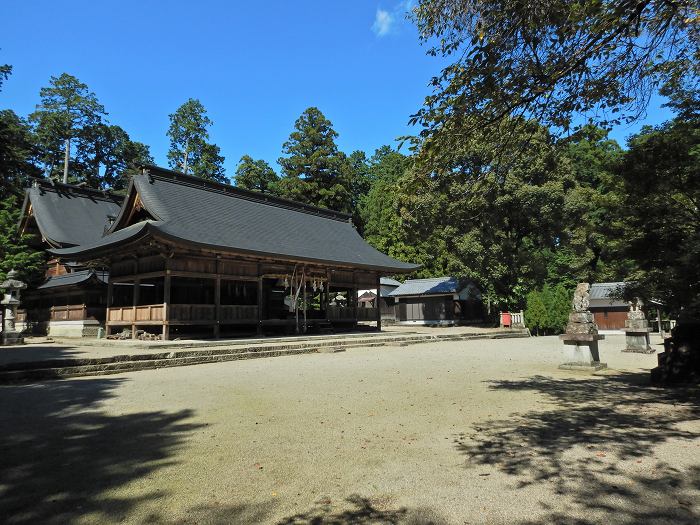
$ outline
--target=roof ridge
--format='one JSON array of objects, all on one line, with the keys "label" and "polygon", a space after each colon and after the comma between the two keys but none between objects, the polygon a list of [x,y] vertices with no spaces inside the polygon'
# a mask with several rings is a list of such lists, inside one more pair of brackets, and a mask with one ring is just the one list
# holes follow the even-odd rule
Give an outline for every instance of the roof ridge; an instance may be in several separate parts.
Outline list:
[{"label": "roof ridge", "polygon": [[115,198],[118,199],[123,200],[124,196],[105,190],[69,184],[36,177],[31,177],[32,187],[40,186],[42,188],[59,192],[63,189],[63,192],[73,192],[93,195],[105,199]]},{"label": "roof ridge", "polygon": [[175,180],[182,184],[210,191],[226,194],[260,203],[324,217],[344,222],[351,222],[352,216],[342,212],[303,203],[285,198],[245,189],[228,184],[208,180],[152,165],[142,165],[143,174],[149,177]]}]

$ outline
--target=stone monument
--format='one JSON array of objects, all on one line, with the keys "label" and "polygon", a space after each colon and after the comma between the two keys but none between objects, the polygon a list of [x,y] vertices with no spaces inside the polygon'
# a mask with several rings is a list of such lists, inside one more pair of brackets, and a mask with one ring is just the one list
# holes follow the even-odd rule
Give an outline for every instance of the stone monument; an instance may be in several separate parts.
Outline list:
[{"label": "stone monument", "polygon": [[600,362],[598,346],[598,341],[604,339],[603,335],[598,334],[598,328],[594,321],[592,313],[588,310],[590,302],[589,295],[590,287],[589,283],[579,283],[577,287],[573,298],[572,309],[566,329],[566,333],[560,336],[563,343],[563,362],[559,367],[560,369],[594,371],[607,368],[606,364]]},{"label": "stone monument", "polygon": [[8,273],[6,280],[0,284],[0,288],[6,291],[0,304],[4,310],[3,315],[3,321],[2,344],[7,345],[23,344],[23,338],[22,334],[16,331],[15,322],[18,307],[20,303],[20,291],[28,286],[24,283],[16,279],[17,273],[14,269]]},{"label": "stone monument", "polygon": [[626,352],[630,352],[650,354],[656,351],[650,347],[650,336],[651,328],[649,328],[648,323],[642,310],[642,303],[639,298],[629,302],[630,307],[625,324],[624,331],[626,335],[626,348],[621,351]]}]

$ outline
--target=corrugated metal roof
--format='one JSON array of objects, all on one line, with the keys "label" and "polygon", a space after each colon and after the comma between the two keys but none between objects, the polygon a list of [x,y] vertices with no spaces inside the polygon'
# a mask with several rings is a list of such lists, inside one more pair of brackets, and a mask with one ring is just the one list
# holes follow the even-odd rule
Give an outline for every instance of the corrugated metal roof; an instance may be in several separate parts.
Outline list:
[{"label": "corrugated metal roof", "polygon": [[285,258],[325,263],[336,263],[381,270],[388,270],[393,273],[416,270],[419,266],[396,260],[378,251],[365,242],[345,216],[334,212],[279,199],[229,186],[212,183],[191,177],[177,175],[166,170],[134,176],[131,191],[137,191],[146,210],[158,220],[140,223],[104,236],[101,240],[78,247],[53,251],[56,255],[86,257],[110,250],[120,244],[133,240],[142,233],[166,239],[182,240],[205,247],[247,254],[281,256]]},{"label": "corrugated metal roof", "polygon": [[60,287],[77,285],[88,281],[94,277],[96,279],[100,282],[106,284],[108,280],[108,272],[89,270],[81,270],[75,272],[49,277],[46,281],[37,287],[37,289],[46,289]]},{"label": "corrugated metal roof", "polygon": [[418,279],[408,280],[390,293],[389,296],[405,296],[422,295],[445,294],[451,294],[458,293],[460,285],[458,279],[453,277],[440,277],[438,278]]},{"label": "corrugated metal roof", "polygon": [[607,306],[614,306],[616,307],[627,306],[627,302],[621,299],[614,298],[613,295],[620,289],[624,288],[626,283],[622,282],[606,282],[604,283],[593,283],[590,288],[590,306],[598,307]]},{"label": "corrugated metal roof", "polygon": [[381,277],[380,280],[380,285],[385,286],[392,286],[397,287],[401,285],[402,284],[398,281],[391,278],[385,277]]}]

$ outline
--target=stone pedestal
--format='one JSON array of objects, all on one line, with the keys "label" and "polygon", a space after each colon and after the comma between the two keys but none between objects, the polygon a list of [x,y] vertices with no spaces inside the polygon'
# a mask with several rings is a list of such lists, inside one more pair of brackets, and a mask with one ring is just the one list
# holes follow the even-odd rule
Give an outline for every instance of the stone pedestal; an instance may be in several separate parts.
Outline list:
[{"label": "stone pedestal", "polygon": [[566,333],[560,336],[563,346],[563,359],[559,369],[578,370],[593,372],[608,367],[605,363],[600,362],[598,343],[604,336],[598,334],[598,329],[593,315],[588,309],[590,302],[589,297],[590,285],[586,283],[579,283],[574,294],[572,308],[566,328]]},{"label": "stone pedestal", "polygon": [[650,354],[656,351],[650,347],[650,335],[651,330],[645,317],[638,305],[640,301],[635,301],[632,305],[626,321],[624,331],[626,335],[626,348],[621,352],[628,352]]},{"label": "stone pedestal", "polygon": [[581,370],[594,372],[608,367],[606,363],[601,363],[599,354],[598,341],[603,340],[606,336],[595,333],[584,333],[574,334],[568,333],[560,336],[563,346],[563,362],[558,368],[568,370]]}]

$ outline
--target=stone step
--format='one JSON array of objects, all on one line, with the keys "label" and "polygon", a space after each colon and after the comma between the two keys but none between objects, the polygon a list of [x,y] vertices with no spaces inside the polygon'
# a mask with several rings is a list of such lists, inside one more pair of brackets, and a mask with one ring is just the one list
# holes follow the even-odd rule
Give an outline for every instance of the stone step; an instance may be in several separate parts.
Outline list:
[{"label": "stone step", "polygon": [[424,343],[509,337],[529,337],[527,330],[511,331],[504,332],[491,332],[472,334],[422,334],[375,336],[366,338],[298,340],[294,343],[272,343],[244,346],[191,348],[178,351],[154,352],[142,354],[129,354],[99,358],[73,358],[17,363],[10,363],[0,366],[0,382],[19,381],[112,374],[131,371],[198,364],[319,352],[333,352],[356,348],[391,346],[405,346]]}]

